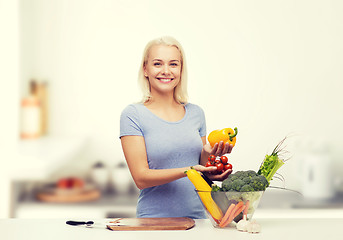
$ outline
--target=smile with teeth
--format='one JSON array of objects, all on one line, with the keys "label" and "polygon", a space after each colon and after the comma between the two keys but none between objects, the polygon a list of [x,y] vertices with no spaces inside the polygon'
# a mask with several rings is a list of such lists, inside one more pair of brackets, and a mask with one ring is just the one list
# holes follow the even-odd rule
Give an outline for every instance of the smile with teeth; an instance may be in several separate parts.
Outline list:
[{"label": "smile with teeth", "polygon": [[172,81],[174,79],[172,78],[157,78],[158,80],[164,83],[167,83]]}]

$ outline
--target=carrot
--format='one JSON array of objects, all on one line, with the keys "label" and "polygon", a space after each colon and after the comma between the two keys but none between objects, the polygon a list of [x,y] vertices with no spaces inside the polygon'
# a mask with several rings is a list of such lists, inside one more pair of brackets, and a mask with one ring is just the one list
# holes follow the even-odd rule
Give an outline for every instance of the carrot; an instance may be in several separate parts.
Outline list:
[{"label": "carrot", "polygon": [[227,220],[230,221],[229,224],[234,218],[235,218],[244,210],[246,206],[243,205],[238,208],[236,210],[232,216],[232,217],[231,221],[229,220],[231,219]]},{"label": "carrot", "polygon": [[233,214],[235,214],[237,210],[243,206],[244,206],[244,205],[243,201],[239,201],[241,202],[238,202],[236,206],[234,212],[233,210]]},{"label": "carrot", "polygon": [[230,215],[229,216],[227,220],[221,222],[220,227],[225,227],[232,222],[233,219],[240,213],[244,210],[245,206],[243,202],[244,201],[240,201],[239,203],[235,205],[234,209],[232,210]]},{"label": "carrot", "polygon": [[249,200],[247,200],[245,206],[244,213],[243,211],[243,216],[246,216],[247,218],[247,215],[250,203]]},{"label": "carrot", "polygon": [[244,204],[243,206],[239,207],[241,208],[236,208],[236,211],[231,214],[229,218],[222,226],[223,227],[225,227],[232,222],[234,218],[238,216],[245,208]]},{"label": "carrot", "polygon": [[227,220],[234,209],[236,205],[233,203],[232,203],[227,210],[221,221],[219,225],[221,228],[221,225],[225,223],[226,219]]}]

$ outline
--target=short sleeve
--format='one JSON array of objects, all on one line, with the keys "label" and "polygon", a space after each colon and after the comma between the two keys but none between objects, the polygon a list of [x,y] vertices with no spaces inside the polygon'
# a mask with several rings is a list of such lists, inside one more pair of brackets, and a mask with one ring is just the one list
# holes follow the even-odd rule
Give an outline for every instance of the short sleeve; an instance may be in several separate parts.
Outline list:
[{"label": "short sleeve", "polygon": [[123,136],[134,135],[139,136],[143,136],[143,132],[140,125],[139,120],[139,116],[137,110],[133,105],[128,105],[122,112],[120,118],[120,138]]},{"label": "short sleeve", "polygon": [[206,122],[205,115],[203,109],[199,107],[200,124],[199,133],[201,137],[207,136],[205,135],[207,134],[206,127]]}]

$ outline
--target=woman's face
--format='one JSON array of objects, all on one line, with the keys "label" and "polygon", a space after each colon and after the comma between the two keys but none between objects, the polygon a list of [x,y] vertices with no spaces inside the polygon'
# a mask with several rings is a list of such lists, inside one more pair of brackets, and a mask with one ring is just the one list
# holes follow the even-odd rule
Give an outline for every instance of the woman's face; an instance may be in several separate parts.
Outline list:
[{"label": "woman's face", "polygon": [[156,45],[151,47],[148,57],[147,62],[144,68],[144,73],[146,77],[148,77],[150,84],[150,89],[152,94],[156,93],[160,94],[173,93],[174,89],[180,81],[181,71],[182,68],[181,63],[181,56],[179,51],[176,47],[172,46],[160,45]]}]

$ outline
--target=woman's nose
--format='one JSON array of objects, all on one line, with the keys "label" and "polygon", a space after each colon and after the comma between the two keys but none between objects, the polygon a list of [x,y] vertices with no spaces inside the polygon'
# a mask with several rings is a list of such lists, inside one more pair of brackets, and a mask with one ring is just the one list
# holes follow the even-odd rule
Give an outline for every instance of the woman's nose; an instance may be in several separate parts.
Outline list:
[{"label": "woman's nose", "polygon": [[164,65],[163,69],[163,73],[166,74],[170,74],[170,70],[168,65]]}]

